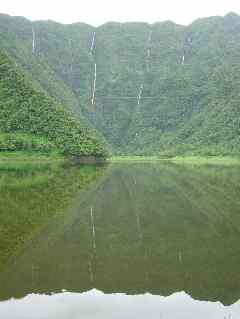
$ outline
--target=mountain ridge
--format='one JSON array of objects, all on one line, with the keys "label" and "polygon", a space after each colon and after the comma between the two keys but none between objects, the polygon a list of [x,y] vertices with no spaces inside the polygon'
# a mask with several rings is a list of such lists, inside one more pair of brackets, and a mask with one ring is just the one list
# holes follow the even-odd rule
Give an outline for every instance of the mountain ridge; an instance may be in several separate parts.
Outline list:
[{"label": "mountain ridge", "polygon": [[235,122],[239,117],[237,104],[238,90],[238,70],[240,18],[237,14],[230,13],[223,17],[218,16],[198,19],[188,26],[179,25],[172,22],[163,22],[151,24],[143,23],[106,23],[97,28],[83,23],[63,24],[46,21],[33,22],[9,17],[0,18],[0,43],[21,67],[27,76],[48,94],[74,113],[77,117],[82,116],[105,137],[115,153],[125,154],[188,153],[218,154],[239,152],[239,124]]},{"label": "mountain ridge", "polygon": [[229,11],[229,12],[223,15],[208,16],[200,17],[195,19],[191,22],[187,24],[184,24],[178,23],[173,20],[168,20],[157,21],[150,23],[151,22],[137,21],[128,21],[122,22],[113,20],[107,21],[97,26],[95,26],[89,23],[81,21],[72,22],[70,23],[66,23],[58,21],[51,19],[33,19],[33,20],[24,16],[18,15],[13,15],[6,13],[1,13],[0,11],[0,16],[5,16],[18,19],[18,18],[22,19],[22,18],[32,23],[43,22],[48,22],[66,26],[73,25],[84,25],[89,27],[96,28],[96,29],[109,23],[124,24],[145,24],[151,26],[157,24],[170,23],[181,26],[188,27],[192,24],[196,22],[196,21],[214,18],[218,18],[231,17],[235,17],[235,18],[240,16],[239,14],[233,11]]}]

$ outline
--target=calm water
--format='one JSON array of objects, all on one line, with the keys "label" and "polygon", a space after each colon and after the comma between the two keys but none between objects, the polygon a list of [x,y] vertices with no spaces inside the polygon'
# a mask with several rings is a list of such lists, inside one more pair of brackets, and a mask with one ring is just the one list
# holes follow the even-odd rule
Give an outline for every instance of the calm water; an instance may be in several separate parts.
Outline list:
[{"label": "calm water", "polygon": [[[192,318],[193,312],[196,318],[240,318],[240,310],[240,252],[240,173],[238,167],[198,167],[152,164],[125,164],[105,167],[97,166],[89,166],[39,170],[11,171],[1,171],[0,176],[0,299],[21,298],[32,293],[36,294],[17,301],[11,300],[0,303],[0,317],[11,318],[106,318],[133,318],[134,312],[140,318],[170,318]],[[39,311],[36,307],[44,308],[44,314],[36,316]],[[79,294],[60,293],[62,289]],[[68,313],[72,309],[76,310],[75,315]],[[61,308],[63,304],[68,305],[69,309]],[[38,295],[56,293],[51,296]],[[59,314],[53,313],[58,308]],[[82,294],[93,289],[98,289]]]}]

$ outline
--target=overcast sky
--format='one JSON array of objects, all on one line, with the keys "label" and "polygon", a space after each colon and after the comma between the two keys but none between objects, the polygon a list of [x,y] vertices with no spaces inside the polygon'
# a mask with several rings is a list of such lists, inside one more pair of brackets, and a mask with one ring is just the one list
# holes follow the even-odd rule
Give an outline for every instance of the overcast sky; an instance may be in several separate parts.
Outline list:
[{"label": "overcast sky", "polygon": [[5,13],[24,16],[32,20],[49,19],[64,23],[83,22],[97,26],[108,21],[117,21],[121,22],[132,21],[136,21],[153,22],[167,20],[172,20],[180,24],[190,24],[195,18],[217,15],[224,15],[232,10],[240,15],[240,0],[0,0],[0,12]]}]

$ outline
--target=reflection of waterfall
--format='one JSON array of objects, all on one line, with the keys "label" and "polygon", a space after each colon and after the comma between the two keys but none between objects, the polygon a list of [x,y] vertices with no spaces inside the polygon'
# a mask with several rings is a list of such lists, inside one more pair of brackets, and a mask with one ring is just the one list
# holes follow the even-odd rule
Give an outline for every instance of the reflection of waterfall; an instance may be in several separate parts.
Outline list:
[{"label": "reflection of waterfall", "polygon": [[96,259],[96,240],[95,227],[94,214],[92,206],[90,209],[91,227],[92,247],[93,249],[90,255],[88,262],[88,267],[90,279],[90,281],[93,285],[94,281],[94,266]]},{"label": "reflection of waterfall", "polygon": [[141,84],[139,91],[138,97],[137,100],[139,106],[140,104],[141,98],[143,90],[143,84]]},{"label": "reflection of waterfall", "polygon": [[143,240],[143,236],[141,224],[139,212],[136,208],[136,220],[138,232],[140,242],[141,241]]},{"label": "reflection of waterfall", "polygon": [[36,43],[36,39],[34,38],[36,38],[35,33],[35,31],[33,27],[32,28],[32,54],[35,54]]},{"label": "reflection of waterfall", "polygon": [[96,242],[95,229],[94,218],[93,209],[91,206],[91,221],[92,235],[93,247],[95,251],[96,248]]},{"label": "reflection of waterfall", "polygon": [[88,265],[90,278],[90,282],[93,283],[94,281],[94,277],[92,264],[92,260],[90,259],[89,258]]},{"label": "reflection of waterfall", "polygon": [[90,49],[89,53],[92,55],[94,49],[95,43],[95,38],[96,34],[95,30],[92,34],[91,46]]},{"label": "reflection of waterfall", "polygon": [[95,97],[96,85],[97,71],[97,66],[95,62],[94,67],[94,78],[93,85],[92,100],[92,105],[94,105],[95,101]]},{"label": "reflection of waterfall", "polygon": [[179,251],[178,256],[179,261],[182,265],[182,253],[183,252]]}]

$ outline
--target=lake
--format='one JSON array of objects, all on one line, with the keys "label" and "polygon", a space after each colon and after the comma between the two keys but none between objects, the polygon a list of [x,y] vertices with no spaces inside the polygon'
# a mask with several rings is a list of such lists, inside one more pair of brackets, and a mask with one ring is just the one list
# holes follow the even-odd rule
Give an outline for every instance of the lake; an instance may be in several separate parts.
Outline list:
[{"label": "lake", "polygon": [[240,318],[240,202],[240,174],[238,166],[200,166],[165,164],[125,164],[119,164],[75,167],[71,166],[16,169],[0,169],[0,318],[8,319],[63,318],[153,318],[193,319],[212,318]]}]

